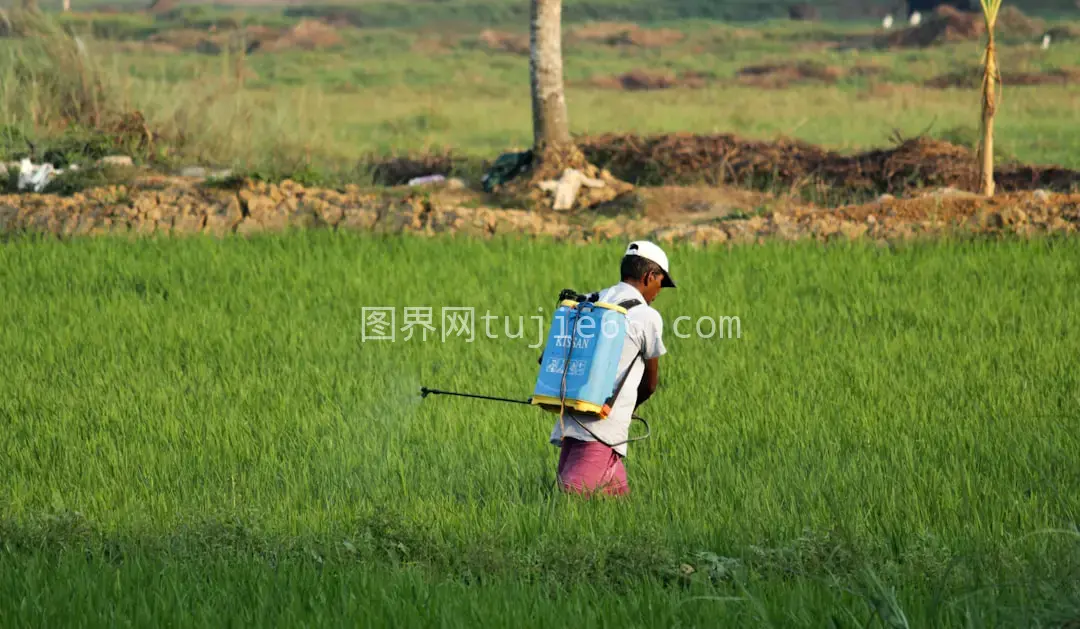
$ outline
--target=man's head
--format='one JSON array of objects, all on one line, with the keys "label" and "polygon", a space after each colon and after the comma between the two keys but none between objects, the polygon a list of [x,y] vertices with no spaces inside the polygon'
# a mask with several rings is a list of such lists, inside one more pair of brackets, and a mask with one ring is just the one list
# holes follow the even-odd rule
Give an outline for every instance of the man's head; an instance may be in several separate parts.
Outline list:
[{"label": "man's head", "polygon": [[636,287],[650,305],[655,299],[663,287],[676,287],[670,276],[667,256],[659,246],[647,241],[636,241],[629,244],[621,263],[621,280]]}]

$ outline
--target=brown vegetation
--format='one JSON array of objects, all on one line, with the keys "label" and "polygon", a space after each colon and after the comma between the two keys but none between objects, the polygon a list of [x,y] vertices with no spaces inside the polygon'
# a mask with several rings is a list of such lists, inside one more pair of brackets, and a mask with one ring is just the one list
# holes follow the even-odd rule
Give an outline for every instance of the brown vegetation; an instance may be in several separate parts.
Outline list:
[{"label": "brown vegetation", "polygon": [[503,52],[520,55],[528,55],[530,51],[530,43],[528,35],[509,33],[488,29],[481,32],[478,39],[480,44],[487,49],[494,52]]},{"label": "brown vegetation", "polygon": [[762,88],[783,88],[796,83],[813,82],[829,84],[835,84],[844,74],[843,70],[834,66],[829,66],[813,62],[804,61],[800,62],[777,63],[748,66],[741,69],[735,74],[737,82],[744,85]]},{"label": "brown vegetation", "polygon": [[645,29],[632,23],[596,22],[577,27],[569,32],[567,38],[567,44],[597,43],[613,46],[618,46],[622,45],[649,48],[661,47],[678,43],[684,40],[686,36],[682,31],[671,29]]},{"label": "brown vegetation", "polygon": [[[982,37],[985,33],[985,22],[981,13],[972,13],[962,12],[947,5],[941,5],[935,12],[919,25],[903,29],[891,34],[884,39],[887,46],[897,48],[927,47],[941,44],[968,41]],[[1030,36],[1041,35],[1045,30],[1045,24],[1040,20],[1027,17],[1018,9],[1013,6],[1005,6],[998,17],[997,29],[1002,36]]]},{"label": "brown vegetation", "polygon": [[605,77],[595,77],[589,81],[589,85],[597,88],[633,91],[661,90],[679,87],[690,88],[703,88],[707,83],[706,78],[699,74],[691,72],[679,74],[668,71],[660,71],[641,69],[635,69],[627,73],[620,75]]},{"label": "brown vegetation", "polygon": [[[637,185],[681,184],[686,183],[731,184],[755,188],[779,188],[802,189],[818,186],[851,194],[907,194],[924,187],[953,187],[963,190],[974,190],[978,182],[977,162],[968,149],[928,138],[909,139],[894,147],[852,155],[844,155],[796,140],[762,141],[748,140],[732,135],[707,136],[682,134],[648,136],[611,134],[579,139],[578,143],[590,162],[603,165],[619,178]],[[1080,172],[1054,167],[1012,165],[999,168],[996,177],[1001,191],[1032,190],[1042,188],[1065,192],[1080,186]]]},{"label": "brown vegetation", "polygon": [[[1080,68],[1059,68],[1040,72],[1026,72],[1002,73],[1000,80],[1003,85],[1012,86],[1065,85],[1080,83]],[[951,73],[932,78],[923,84],[927,87],[938,89],[956,88],[975,89],[981,85],[981,69],[973,68],[969,70]]]},{"label": "brown vegetation", "polygon": [[288,28],[279,30],[263,26],[250,26],[240,29],[207,30],[189,29],[166,30],[150,36],[144,44],[150,49],[161,52],[195,52],[214,55],[226,52],[238,52],[242,50],[248,53],[259,51],[306,50],[328,49],[340,45],[343,39],[337,28],[319,20],[303,20]]}]

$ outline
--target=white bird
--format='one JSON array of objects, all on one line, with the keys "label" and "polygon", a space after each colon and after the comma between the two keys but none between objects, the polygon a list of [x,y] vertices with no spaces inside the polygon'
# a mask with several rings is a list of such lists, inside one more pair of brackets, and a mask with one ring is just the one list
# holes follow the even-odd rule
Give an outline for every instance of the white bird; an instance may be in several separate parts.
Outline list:
[{"label": "white bird", "polygon": [[892,28],[894,21],[894,17],[890,14],[885,16],[883,20],[882,25],[885,30],[888,30]]},{"label": "white bird", "polygon": [[1042,50],[1047,50],[1049,47],[1051,42],[1051,38],[1050,34],[1044,34],[1042,41],[1042,45],[1041,46]]},{"label": "white bird", "polygon": [[911,15],[910,20],[910,26],[918,26],[921,22],[921,14],[916,11]]}]

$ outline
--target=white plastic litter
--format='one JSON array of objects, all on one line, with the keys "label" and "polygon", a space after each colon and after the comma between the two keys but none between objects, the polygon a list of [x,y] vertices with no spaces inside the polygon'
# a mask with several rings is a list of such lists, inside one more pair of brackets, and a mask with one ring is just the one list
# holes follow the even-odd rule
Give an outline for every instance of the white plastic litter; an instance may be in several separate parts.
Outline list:
[{"label": "white plastic litter", "polygon": [[48,163],[37,165],[33,164],[29,158],[23,158],[20,164],[20,170],[16,188],[20,191],[31,189],[35,192],[42,192],[47,185],[57,176],[64,172]]},{"label": "white plastic litter", "polygon": [[414,178],[408,181],[408,187],[417,186],[443,182],[446,178],[443,175],[437,174],[435,175],[431,175]]}]

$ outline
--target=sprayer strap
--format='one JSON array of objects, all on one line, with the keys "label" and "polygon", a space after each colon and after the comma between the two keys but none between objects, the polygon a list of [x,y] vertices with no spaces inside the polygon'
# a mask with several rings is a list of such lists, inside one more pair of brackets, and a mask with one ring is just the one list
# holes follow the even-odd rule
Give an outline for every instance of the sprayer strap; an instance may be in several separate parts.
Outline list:
[{"label": "sprayer strap", "polygon": [[[624,385],[637,361],[643,354],[639,351],[635,356],[633,360],[628,367],[626,372],[614,390],[607,404],[613,407]],[[630,309],[643,304],[640,300],[633,299],[621,302],[617,305],[629,311]]]}]

